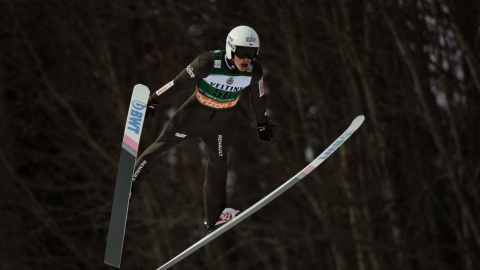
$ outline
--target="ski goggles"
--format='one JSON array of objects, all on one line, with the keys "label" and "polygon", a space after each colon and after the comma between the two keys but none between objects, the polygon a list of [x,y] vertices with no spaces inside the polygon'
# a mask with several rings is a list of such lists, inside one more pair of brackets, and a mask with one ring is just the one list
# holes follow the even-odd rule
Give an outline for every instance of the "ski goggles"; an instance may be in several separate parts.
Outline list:
[{"label": "ski goggles", "polygon": [[259,49],[255,47],[248,47],[236,46],[235,50],[234,52],[237,57],[243,59],[248,57],[248,58],[252,60],[255,59],[255,58],[258,53],[258,51]]}]

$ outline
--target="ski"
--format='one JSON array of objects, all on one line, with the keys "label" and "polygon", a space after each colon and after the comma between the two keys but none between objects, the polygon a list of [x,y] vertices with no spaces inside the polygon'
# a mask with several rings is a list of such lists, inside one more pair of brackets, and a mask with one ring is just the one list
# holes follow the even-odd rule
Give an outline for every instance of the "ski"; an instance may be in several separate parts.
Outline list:
[{"label": "ski", "polygon": [[115,188],[105,252],[104,263],[118,268],[120,267],[123,247],[124,238],[129,204],[129,200],[135,163],[137,155],[144,118],[150,93],[149,89],[145,85],[137,84],[133,90],[126,122],[119,161]]},{"label": "ski", "polygon": [[156,270],[164,270],[169,268],[176,264],[186,257],[207,244],[216,238],[253,214],[276,198],[297,183],[316,168],[324,161],[349,138],[362,124],[365,118],[363,115],[358,115],[350,125],[330,146],[303,169],[290,179],[259,201],[241,213],[236,217],[203,238],[175,257]]}]

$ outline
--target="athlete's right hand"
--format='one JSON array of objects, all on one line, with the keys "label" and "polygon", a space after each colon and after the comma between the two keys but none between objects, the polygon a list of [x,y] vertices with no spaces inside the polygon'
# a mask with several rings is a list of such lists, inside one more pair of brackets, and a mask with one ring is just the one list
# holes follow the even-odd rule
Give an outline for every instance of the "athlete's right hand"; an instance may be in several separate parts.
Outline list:
[{"label": "athlete's right hand", "polygon": [[149,118],[148,117],[150,114],[153,118],[155,115],[155,111],[158,104],[158,102],[153,99],[150,97],[149,97],[146,111],[146,115],[145,118]]},{"label": "athlete's right hand", "polygon": [[273,132],[272,127],[276,126],[280,125],[279,124],[267,118],[267,122],[265,123],[257,123],[257,129],[259,137],[260,140],[266,142],[270,141],[273,137]]}]

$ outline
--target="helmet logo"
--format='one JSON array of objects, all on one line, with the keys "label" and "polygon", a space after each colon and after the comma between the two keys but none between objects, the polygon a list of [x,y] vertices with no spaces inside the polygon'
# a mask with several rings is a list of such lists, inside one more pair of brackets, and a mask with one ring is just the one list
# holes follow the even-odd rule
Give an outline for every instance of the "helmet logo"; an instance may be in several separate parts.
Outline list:
[{"label": "helmet logo", "polygon": [[246,42],[256,42],[256,38],[255,38],[252,36],[248,37],[246,37]]},{"label": "helmet logo", "polygon": [[229,77],[226,82],[226,83],[230,85],[233,84],[234,80],[234,78],[233,77]]},{"label": "helmet logo", "polygon": [[235,51],[235,47],[236,48],[234,44],[233,44],[231,40],[230,39],[227,43],[230,48],[234,51]]}]

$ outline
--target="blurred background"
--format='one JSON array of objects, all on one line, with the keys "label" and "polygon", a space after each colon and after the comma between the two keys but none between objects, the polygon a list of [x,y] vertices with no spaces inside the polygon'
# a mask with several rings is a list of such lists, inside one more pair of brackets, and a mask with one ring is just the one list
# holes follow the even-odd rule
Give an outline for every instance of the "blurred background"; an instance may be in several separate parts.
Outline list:
[{"label": "blurred background", "polygon": [[[248,98],[243,97],[239,105],[235,140],[229,155],[229,205],[242,210],[249,207],[294,175],[333,142],[358,114],[366,115],[365,124],[323,164],[298,184],[248,219],[171,269],[330,269],[334,270],[407,269],[480,269],[480,219],[479,214],[480,145],[475,124],[480,115],[480,1],[454,0],[370,0],[308,1],[304,0],[184,1],[119,1],[0,0],[0,158],[1,179],[0,262],[2,269],[115,269],[102,264],[118,162],[129,99],[134,85],[141,82],[154,91],[172,79],[200,53],[225,47],[226,34],[237,25],[249,25],[257,31],[261,40],[260,62],[263,66],[270,118],[282,124],[274,130],[274,141],[266,145],[258,140]],[[130,207],[121,269],[155,269],[200,239],[205,233],[203,222],[203,186],[206,159],[201,140],[183,145],[168,153],[143,186],[140,197]],[[193,93],[193,89],[160,104],[156,117],[145,119],[140,152],[155,139],[174,111]]]}]

